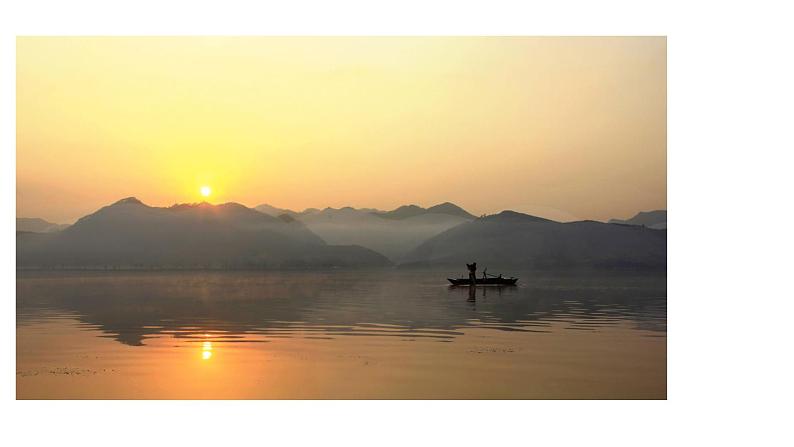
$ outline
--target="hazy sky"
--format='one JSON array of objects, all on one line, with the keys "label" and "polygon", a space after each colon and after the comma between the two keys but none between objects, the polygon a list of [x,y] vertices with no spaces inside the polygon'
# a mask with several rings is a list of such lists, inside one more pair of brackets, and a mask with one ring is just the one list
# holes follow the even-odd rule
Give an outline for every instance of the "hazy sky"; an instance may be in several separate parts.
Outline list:
[{"label": "hazy sky", "polygon": [[200,186],[212,187],[208,202],[236,201],[251,206],[265,203],[292,209],[351,206],[390,209],[410,203],[426,206],[449,200],[477,215],[510,209],[562,220],[624,218],[643,210],[666,208],[666,40],[662,38],[276,38],[270,37],[102,38],[47,37],[17,39],[17,215],[67,223],[121,198],[134,195],[150,206],[201,201]]}]

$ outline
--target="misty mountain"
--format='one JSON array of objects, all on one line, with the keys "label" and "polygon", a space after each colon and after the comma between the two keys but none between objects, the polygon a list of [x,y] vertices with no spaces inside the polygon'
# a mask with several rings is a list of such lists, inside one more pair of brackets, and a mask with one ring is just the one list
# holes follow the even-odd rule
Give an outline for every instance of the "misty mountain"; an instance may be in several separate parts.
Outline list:
[{"label": "misty mountain", "polygon": [[456,226],[428,240],[403,258],[403,265],[456,265],[464,268],[464,263],[476,261],[481,268],[491,267],[494,274],[500,267],[561,268],[637,268],[666,269],[667,237],[666,230],[655,230],[639,226],[616,225],[592,221],[585,221],[562,223],[511,211],[499,213]]},{"label": "misty mountain", "polygon": [[255,207],[254,209],[262,213],[269,215],[273,217],[277,217],[284,214],[291,215],[299,214],[297,212],[287,209],[283,209],[272,206],[268,204],[262,204]]},{"label": "misty mountain", "polygon": [[404,219],[429,214],[442,214],[459,217],[466,219],[474,219],[475,217],[463,209],[449,202],[442,203],[426,209],[415,205],[405,205],[391,211],[385,212],[375,212],[376,216],[389,219]]},{"label": "misty mountain", "polygon": [[381,255],[363,247],[329,245],[299,221],[275,218],[235,203],[212,205],[207,203],[174,205],[168,208],[147,206],[135,198],[126,198],[82,218],[65,230],[51,234],[18,232],[17,266],[28,267],[86,266],[96,267],[253,268],[291,268],[373,266],[390,265],[389,261]]},{"label": "misty mountain", "polygon": [[58,232],[70,226],[67,224],[57,224],[38,218],[16,218],[16,230],[19,231],[30,232],[45,233]]},{"label": "misty mountain", "polygon": [[[262,204],[255,207],[254,209],[265,214],[276,217],[286,214],[294,217],[299,216],[305,216],[312,215],[324,212],[333,212],[337,210],[329,207],[322,210],[315,208],[307,208],[300,212],[295,211],[288,209],[279,208],[268,204]],[[345,207],[338,209],[341,210],[354,210],[364,212],[381,212],[380,210],[368,208],[363,208],[357,209],[350,207]]]},{"label": "misty mountain", "polygon": [[309,209],[299,213],[287,214],[288,210],[284,210],[261,204],[256,210],[266,210],[275,215],[282,211],[287,215],[302,222],[313,232],[330,244],[359,245],[376,251],[396,261],[408,252],[429,238],[462,223],[467,222],[473,218],[469,213],[453,204],[446,203],[425,209],[410,204],[389,212],[385,212],[371,209],[356,209],[351,207],[318,209]]},{"label": "misty mountain", "polygon": [[654,210],[656,211],[640,212],[631,218],[626,220],[615,219],[611,219],[609,223],[617,224],[636,225],[644,226],[655,229],[666,229],[667,214],[667,210]]},{"label": "misty mountain", "polygon": [[330,244],[354,244],[372,249],[396,261],[412,249],[431,237],[469,220],[465,218],[446,214],[426,213],[402,219],[385,219],[370,212],[348,208],[338,210],[328,209],[312,214],[297,217],[310,229]]}]

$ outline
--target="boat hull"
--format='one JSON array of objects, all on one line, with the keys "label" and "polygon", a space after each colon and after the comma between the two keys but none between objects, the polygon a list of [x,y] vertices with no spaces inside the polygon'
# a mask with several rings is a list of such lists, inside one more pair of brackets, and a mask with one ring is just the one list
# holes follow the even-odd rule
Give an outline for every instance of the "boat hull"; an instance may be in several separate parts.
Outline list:
[{"label": "boat hull", "polygon": [[[511,286],[515,285],[518,279],[516,278],[478,278],[474,281],[476,286]],[[471,286],[471,281],[467,278],[460,278],[456,279],[448,278],[448,281],[454,286]]]}]

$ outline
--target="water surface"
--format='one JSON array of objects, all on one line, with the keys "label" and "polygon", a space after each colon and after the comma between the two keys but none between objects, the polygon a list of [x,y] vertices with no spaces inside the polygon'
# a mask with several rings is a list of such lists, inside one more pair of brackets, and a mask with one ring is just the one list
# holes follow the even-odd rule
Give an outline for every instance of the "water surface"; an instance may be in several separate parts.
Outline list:
[{"label": "water surface", "polygon": [[518,288],[451,288],[444,281],[449,271],[387,271],[327,272],[24,272],[17,277],[17,398],[579,398],[666,398],[666,279],[665,275],[508,272],[521,278]]}]

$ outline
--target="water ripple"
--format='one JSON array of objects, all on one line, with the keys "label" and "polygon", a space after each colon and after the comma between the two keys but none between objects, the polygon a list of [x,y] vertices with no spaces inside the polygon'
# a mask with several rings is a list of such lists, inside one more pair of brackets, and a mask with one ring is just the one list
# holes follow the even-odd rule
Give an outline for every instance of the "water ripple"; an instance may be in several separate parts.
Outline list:
[{"label": "water ripple", "polygon": [[33,327],[49,322],[72,321],[80,330],[98,332],[98,336],[110,338],[132,346],[142,346],[151,338],[173,337],[191,343],[208,340],[222,343],[259,342],[282,338],[333,339],[337,337],[397,337],[410,340],[432,339],[450,341],[472,330],[545,334],[555,325],[570,331],[593,332],[619,326],[647,332],[649,336],[666,336],[666,278],[662,276],[638,277],[541,277],[519,287],[492,290],[442,287],[427,279],[429,272],[392,272],[368,275],[341,272],[331,277],[307,273],[274,274],[252,273],[202,273],[180,272],[168,274],[111,274],[86,277],[53,273],[46,280],[36,277],[18,279],[17,320],[18,327]]}]

